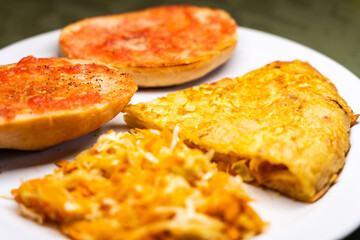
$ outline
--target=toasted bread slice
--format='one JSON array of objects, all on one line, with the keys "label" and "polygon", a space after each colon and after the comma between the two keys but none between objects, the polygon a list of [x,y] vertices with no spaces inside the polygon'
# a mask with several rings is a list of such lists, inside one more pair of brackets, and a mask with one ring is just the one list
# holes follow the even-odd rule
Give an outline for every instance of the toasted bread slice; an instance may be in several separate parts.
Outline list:
[{"label": "toasted bread slice", "polygon": [[322,196],[335,180],[345,161],[345,156],[349,148],[349,129],[358,117],[338,94],[334,85],[325,77],[308,64],[297,60],[293,62],[274,62],[236,79],[223,79],[217,82],[194,87],[145,103],[127,106],[124,110],[126,123],[131,126],[161,129],[166,128],[172,129],[177,125],[181,127],[180,136],[191,145],[206,150],[214,149],[216,160],[220,169],[242,175],[244,180],[260,184],[279,191],[284,194],[298,200],[312,202]]},{"label": "toasted bread slice", "polygon": [[21,206],[22,213],[39,221],[52,221],[59,225],[63,233],[74,239],[212,239],[216,240],[241,239],[260,233],[263,229],[264,223],[249,204],[250,199],[239,176],[234,177],[216,170],[216,164],[210,162],[213,152],[205,153],[199,150],[188,148],[178,137],[176,131],[138,130],[134,129],[129,133],[116,133],[112,131],[101,136],[94,146],[80,154],[71,162],[61,161],[57,164],[62,167],[41,179],[36,179],[25,182],[16,190],[12,190],[16,200]]},{"label": "toasted bread slice", "polygon": [[139,87],[154,87],[174,85],[184,83],[199,78],[225,62],[231,55],[234,50],[237,41],[236,28],[236,23],[227,13],[222,10],[191,6],[165,6],[152,8],[141,11],[116,15],[96,17],[85,19],[67,26],[62,31],[59,41],[61,51],[63,55],[72,58],[86,59],[100,61],[113,66],[131,75]]},{"label": "toasted bread slice", "polygon": [[130,100],[137,88],[136,84],[128,74],[122,74],[116,69],[103,64],[80,60],[73,60],[58,58],[37,58],[30,56],[22,59],[20,63],[0,66],[0,79],[1,83],[0,94],[0,148],[28,150],[40,150],[83,135],[98,128],[116,116]]}]

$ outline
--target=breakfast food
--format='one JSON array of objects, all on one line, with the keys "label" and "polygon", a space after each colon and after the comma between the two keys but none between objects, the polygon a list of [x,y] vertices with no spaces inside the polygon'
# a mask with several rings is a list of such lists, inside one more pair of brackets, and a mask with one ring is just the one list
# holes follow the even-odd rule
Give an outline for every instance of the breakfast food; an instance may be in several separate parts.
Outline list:
[{"label": "breakfast food", "polygon": [[25,182],[13,192],[23,214],[39,221],[53,221],[59,225],[62,232],[73,239],[220,239],[239,239],[248,238],[263,231],[264,223],[248,204],[250,200],[245,191],[244,186],[239,176],[233,176],[217,170],[215,164],[210,162],[213,152],[204,153],[200,150],[188,148],[178,137],[176,127],[173,133],[168,130],[144,130],[134,129],[127,133],[117,133],[111,131],[101,136],[98,141],[92,148],[81,153],[72,162],[62,161],[56,163],[61,167],[42,179],[36,179]]},{"label": "breakfast food", "polygon": [[95,17],[82,20],[67,26],[62,30],[59,41],[60,47],[63,55],[72,58],[95,60],[109,64],[131,75],[139,87],[155,87],[175,85],[199,78],[225,62],[231,55],[235,48],[237,40],[235,21],[223,10],[185,5],[177,5],[173,6],[162,6],[134,12],[108,16]]},{"label": "breakfast food", "polygon": [[60,58],[37,58],[29,56],[14,64],[0,66],[0,148],[28,150],[40,150],[86,134],[98,128],[116,116],[130,100],[137,88],[135,83],[129,75],[120,73],[117,69],[98,63],[81,60],[72,60]]},{"label": "breakfast food", "polygon": [[245,181],[269,187],[295,199],[308,202],[313,202],[323,195],[336,179],[345,162],[345,156],[350,147],[349,138],[350,128],[358,117],[338,94],[337,89],[329,80],[307,63],[297,60],[292,62],[274,62],[235,79],[226,78],[214,83],[206,84],[179,91],[151,101],[128,106],[123,110],[127,124],[134,127],[162,129],[166,128],[173,129],[177,125],[181,128],[179,136],[191,146],[195,146],[207,151],[212,149],[216,152],[214,159],[218,164],[219,169],[235,174],[240,174]]}]

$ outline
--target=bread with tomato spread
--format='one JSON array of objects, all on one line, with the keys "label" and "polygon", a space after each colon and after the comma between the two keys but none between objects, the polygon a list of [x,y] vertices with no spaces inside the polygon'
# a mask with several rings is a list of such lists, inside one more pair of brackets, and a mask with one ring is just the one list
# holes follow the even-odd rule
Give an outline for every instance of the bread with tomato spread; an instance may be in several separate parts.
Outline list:
[{"label": "bread with tomato spread", "polygon": [[131,75],[139,87],[155,87],[175,85],[187,82],[201,77],[222,64],[230,57],[236,46],[237,38],[235,21],[223,10],[185,5],[157,7],[135,12],[106,16],[95,17],[82,20],[69,25],[62,30],[59,41],[62,54],[67,57],[72,58],[95,60],[109,64]]},{"label": "bread with tomato spread", "polygon": [[21,59],[18,63],[0,66],[0,148],[7,149],[34,150],[40,150],[86,134],[98,128],[116,116],[130,100],[137,88],[136,84],[128,74],[121,73],[115,68],[99,63],[81,60],[73,60],[61,58],[37,58],[29,56]]}]

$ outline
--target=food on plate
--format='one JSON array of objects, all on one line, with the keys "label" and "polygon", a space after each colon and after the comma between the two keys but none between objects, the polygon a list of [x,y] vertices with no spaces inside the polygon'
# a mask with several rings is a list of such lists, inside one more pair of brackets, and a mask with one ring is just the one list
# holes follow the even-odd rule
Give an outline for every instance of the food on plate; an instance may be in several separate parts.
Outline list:
[{"label": "food on plate", "polygon": [[121,73],[115,68],[99,63],[81,60],[73,60],[61,58],[37,58],[29,56],[21,59],[18,63],[0,66],[0,148],[27,150],[40,150],[86,134],[98,128],[116,116],[130,100],[137,88],[136,84],[128,74]]},{"label": "food on plate", "polygon": [[111,131],[101,136],[92,148],[81,153],[71,162],[61,161],[57,163],[60,168],[41,179],[36,179],[25,182],[13,192],[23,214],[41,222],[50,221],[57,223],[64,234],[74,239],[239,239],[251,237],[263,231],[264,223],[252,208],[248,204],[250,200],[246,193],[240,177],[217,171],[216,164],[210,162],[214,151],[204,153],[197,149],[188,148],[178,137],[178,127],[172,132],[166,129],[162,131],[133,129],[128,133],[117,133]]},{"label": "food on plate", "polygon": [[129,105],[123,110],[127,124],[134,127],[162,129],[166,128],[173,129],[177,124],[180,128],[179,136],[191,146],[195,146],[207,151],[213,149],[215,153],[214,159],[218,164],[219,169],[235,174],[240,174],[245,181],[269,187],[297,200],[312,202],[321,197],[335,181],[345,162],[345,156],[350,147],[349,138],[350,128],[358,117],[339,95],[335,86],[308,63],[297,60],[292,62],[274,62],[235,79],[226,78],[214,83],[210,83],[169,94],[165,97],[134,105]]},{"label": "food on plate", "polygon": [[59,41],[60,47],[63,55],[72,58],[95,60],[109,64],[131,75],[139,87],[155,87],[175,85],[187,82],[201,77],[222,64],[230,57],[235,48],[237,40],[236,30],[237,26],[235,21],[223,10],[189,5],[176,5],[155,7],[140,11],[107,16],[93,17],[76,22],[67,26],[62,30]]}]

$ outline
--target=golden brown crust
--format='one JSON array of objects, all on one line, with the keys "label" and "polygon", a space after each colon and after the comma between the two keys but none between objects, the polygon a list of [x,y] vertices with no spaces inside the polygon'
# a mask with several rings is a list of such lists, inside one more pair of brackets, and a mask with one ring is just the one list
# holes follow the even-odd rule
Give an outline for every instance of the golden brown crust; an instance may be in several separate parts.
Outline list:
[{"label": "golden brown crust", "polygon": [[22,59],[19,63],[1,66],[0,71],[2,86],[1,92],[0,125],[0,148],[28,150],[39,150],[76,138],[92,131],[103,125],[117,115],[130,100],[137,88],[135,84],[129,76],[119,73],[117,69],[102,64],[81,60],[73,60],[53,58],[45,58],[39,59],[30,56]]},{"label": "golden brown crust", "polygon": [[356,118],[351,109],[338,94],[334,85],[325,77],[308,64],[300,61],[288,62],[281,62],[277,61],[247,74],[242,77],[234,79],[224,79],[217,82],[187,89],[147,103],[142,103],[129,106],[124,109],[126,122],[131,126],[149,127],[160,129],[165,127],[170,129],[179,124],[181,130],[179,135],[193,145],[206,150],[215,149],[215,160],[220,162],[219,167],[229,172],[242,174],[249,181],[254,181],[298,200],[312,202],[322,196],[335,180],[345,161],[345,156],[350,146],[349,141],[349,131]]},{"label": "golden brown crust", "polygon": [[220,52],[216,55],[211,57],[206,61],[201,61],[193,63],[176,66],[168,67],[160,67],[155,69],[153,68],[140,68],[142,67],[134,68],[126,68],[120,70],[123,72],[129,73],[134,79],[136,83],[140,86],[145,88],[156,87],[162,87],[182,84],[187,82],[193,80],[197,79],[205,75],[209,72],[227,61],[232,54],[235,48],[235,45]]},{"label": "golden brown crust", "polygon": [[63,29],[59,41],[62,54],[67,57],[74,58],[97,60],[114,66],[124,72],[131,73],[139,87],[153,87],[175,85],[199,78],[223,63],[231,56],[237,41],[235,21],[225,12],[221,10],[185,5],[187,6],[165,6],[148,9],[141,11],[109,16],[104,16],[86,19],[69,25]]},{"label": "golden brown crust", "polygon": [[84,135],[98,128],[106,123],[116,116],[121,111],[125,105],[105,104],[100,106],[76,111],[62,111],[57,114],[48,114],[27,119],[23,121],[20,120],[7,122],[0,125],[0,147],[8,149],[31,150],[41,150]]}]

